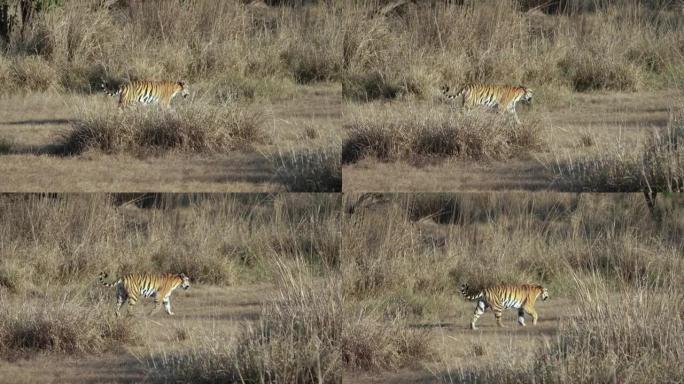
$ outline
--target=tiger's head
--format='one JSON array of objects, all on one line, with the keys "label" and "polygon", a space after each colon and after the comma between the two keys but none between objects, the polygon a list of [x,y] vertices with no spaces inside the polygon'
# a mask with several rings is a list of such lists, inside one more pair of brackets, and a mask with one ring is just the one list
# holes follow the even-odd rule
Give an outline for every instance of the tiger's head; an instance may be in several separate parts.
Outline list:
[{"label": "tiger's head", "polygon": [[548,289],[544,287],[540,286],[538,287],[541,289],[541,293],[540,295],[542,299],[542,300],[546,301],[549,297]]},{"label": "tiger's head", "polygon": [[177,84],[180,88],[180,94],[184,97],[182,98],[186,98],[189,96],[189,92],[187,84],[185,81],[178,81]]},{"label": "tiger's head", "polygon": [[522,97],[520,100],[526,103],[531,104],[533,99],[533,93],[532,89],[524,87],[521,87],[521,88],[524,92]]},{"label": "tiger's head", "polygon": [[190,288],[190,278],[186,275],[183,273],[181,273],[176,276],[182,280],[180,287],[186,290]]}]

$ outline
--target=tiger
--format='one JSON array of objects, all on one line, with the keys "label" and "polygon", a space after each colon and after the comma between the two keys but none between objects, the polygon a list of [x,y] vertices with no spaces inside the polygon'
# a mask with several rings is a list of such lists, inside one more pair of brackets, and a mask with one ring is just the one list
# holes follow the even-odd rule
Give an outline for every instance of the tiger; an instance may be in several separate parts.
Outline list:
[{"label": "tiger", "polygon": [[116,287],[117,301],[115,315],[120,316],[120,310],[124,302],[128,301],[128,313],[130,313],[130,308],[136,304],[140,296],[154,298],[155,308],[150,312],[150,316],[158,312],[163,304],[168,315],[174,315],[171,309],[171,304],[170,297],[172,293],[176,288],[180,287],[186,290],[190,288],[190,278],[183,273],[175,274],[168,273],[162,274],[137,273],[126,275],[111,283],[103,281],[109,276],[102,271],[98,276],[99,282],[106,287]]},{"label": "tiger", "polygon": [[441,90],[444,97],[449,100],[455,100],[460,98],[462,107],[463,106],[467,109],[477,106],[482,106],[502,112],[507,111],[513,116],[517,124],[521,124],[516,112],[515,107],[518,102],[532,103],[533,95],[532,89],[520,86],[473,84],[463,87],[457,94],[449,93],[450,89],[449,85],[442,85]]},{"label": "tiger", "polygon": [[535,302],[540,295],[543,301],[549,299],[549,294],[547,289],[539,285],[524,284],[520,285],[497,285],[474,292],[464,283],[460,288],[461,294],[468,300],[477,301],[476,307],[470,325],[471,330],[477,330],[476,322],[488,307],[493,310],[497,323],[498,327],[505,327],[502,323],[501,319],[503,309],[512,308],[518,309],[518,322],[521,326],[525,326],[524,314],[526,313],[533,317],[533,325],[537,325],[538,315],[534,307]]},{"label": "tiger", "polygon": [[163,81],[135,81],[121,85],[116,91],[112,92],[105,89],[105,93],[111,96],[115,96],[119,95],[119,100],[118,105],[121,110],[135,103],[148,104],[155,104],[160,103],[164,108],[169,108],[172,99],[179,94],[186,98],[190,95],[186,82],[182,81],[175,82]]}]

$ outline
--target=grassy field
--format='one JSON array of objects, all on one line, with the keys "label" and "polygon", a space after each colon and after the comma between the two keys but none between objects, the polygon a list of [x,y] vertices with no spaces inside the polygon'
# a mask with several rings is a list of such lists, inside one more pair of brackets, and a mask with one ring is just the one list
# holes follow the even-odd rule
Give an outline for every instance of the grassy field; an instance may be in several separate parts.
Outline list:
[{"label": "grassy field", "polygon": [[[560,383],[607,382],[635,383],[677,381],[684,373],[674,357],[683,352],[682,264],[682,197],[675,195],[660,199],[651,214],[641,194],[565,194],[542,192],[538,193],[412,194],[345,195],[342,250],[344,313],[342,352],[348,377],[361,377],[357,382],[423,383],[538,382]],[[498,328],[490,310],[478,320],[479,331],[468,329],[475,305],[463,299],[457,289],[463,282],[475,287],[503,283],[537,283],[550,290],[550,299],[536,304],[540,318],[538,326],[518,327],[516,310],[503,311],[505,328]]]},{"label": "grassy field", "polygon": [[[273,381],[278,382],[334,382],[340,379],[339,335],[340,291],[339,280],[340,196],[324,194],[143,195],[67,194],[45,195],[11,194],[0,196],[0,238],[0,383],[11,377],[11,382],[199,382]],[[150,317],[151,300],[144,298],[128,317],[125,306],[121,319],[114,316],[115,293],[97,282],[98,271],[109,272],[113,277],[132,272],[183,272],[192,277],[191,289],[174,291],[172,299],[174,318],[162,312]]]},{"label": "grassy field", "polygon": [[[348,191],[484,191],[488,190],[639,191],[649,188],[665,191],[681,190],[684,178],[682,146],[670,145],[682,138],[682,65],[684,32],[679,9],[662,2],[611,1],[566,3],[567,9],[557,11],[552,3],[505,1],[491,3],[466,1],[462,4],[365,1],[348,10],[344,21],[348,31],[344,53],[343,106],[343,190]],[[523,125],[516,126],[511,119],[484,112],[463,114],[459,107],[441,97],[439,87],[445,83],[455,90],[469,83],[524,85],[535,90],[532,106],[521,104],[517,109]]]},{"label": "grassy field", "polygon": [[[339,26],[339,8],[332,4],[311,4],[301,7],[285,4],[268,5],[263,2],[227,2],[212,0],[150,4],[139,2],[100,2],[74,0],[32,2],[26,14],[17,0],[0,7],[0,15],[12,20],[0,27],[0,78],[4,84],[0,96],[0,171],[4,176],[0,183],[1,191],[223,191],[233,192],[294,191],[331,192],[341,190],[340,149],[340,82],[342,30]],[[173,111],[164,113],[153,107],[118,113],[115,99],[104,96],[101,87],[115,90],[120,85],[133,80],[187,81],[190,97],[172,102]]]}]

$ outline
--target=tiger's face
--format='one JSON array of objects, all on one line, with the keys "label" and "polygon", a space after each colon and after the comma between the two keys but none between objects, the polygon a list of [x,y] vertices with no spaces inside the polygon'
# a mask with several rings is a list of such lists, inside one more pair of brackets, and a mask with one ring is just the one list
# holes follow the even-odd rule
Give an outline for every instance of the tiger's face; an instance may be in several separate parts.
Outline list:
[{"label": "tiger's face", "polygon": [[522,99],[520,100],[526,103],[531,104],[533,99],[533,92],[531,89],[527,88],[522,88],[524,89],[524,93]]},{"label": "tiger's face", "polygon": [[542,291],[541,296],[542,300],[546,301],[549,297],[549,294],[547,288],[542,287]]},{"label": "tiger's face", "polygon": [[189,95],[189,90],[186,82],[182,81],[178,81],[177,84],[180,88],[180,93],[183,98],[187,98]]},{"label": "tiger's face", "polygon": [[186,275],[183,273],[182,273],[178,275],[182,280],[180,287],[186,290],[190,288],[190,278]]}]

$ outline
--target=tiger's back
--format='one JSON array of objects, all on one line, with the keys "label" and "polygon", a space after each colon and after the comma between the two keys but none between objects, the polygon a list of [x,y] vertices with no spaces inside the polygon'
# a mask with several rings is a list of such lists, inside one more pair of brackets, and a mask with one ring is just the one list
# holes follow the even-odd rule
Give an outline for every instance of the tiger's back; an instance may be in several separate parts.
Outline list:
[{"label": "tiger's back", "polygon": [[466,285],[461,286],[460,291],[465,298],[472,301],[477,301],[475,312],[470,325],[472,329],[477,329],[475,325],[476,321],[484,312],[487,308],[491,308],[494,313],[498,326],[503,327],[501,321],[502,311],[509,308],[518,309],[518,322],[523,326],[525,325],[524,318],[524,314],[527,313],[533,317],[533,324],[537,323],[538,316],[534,307],[537,298],[541,296],[543,300],[547,300],[549,296],[547,289],[539,285],[525,284],[520,285],[499,285],[486,288],[477,291],[473,291]]},{"label": "tiger's back", "polygon": [[187,84],[182,81],[175,82],[163,81],[134,81],[120,86],[117,91],[112,93],[108,92],[109,95],[114,96],[119,95],[119,107],[123,109],[135,103],[148,104],[155,104],[160,103],[164,108],[169,108],[172,99],[179,94],[186,98],[189,94]]}]

